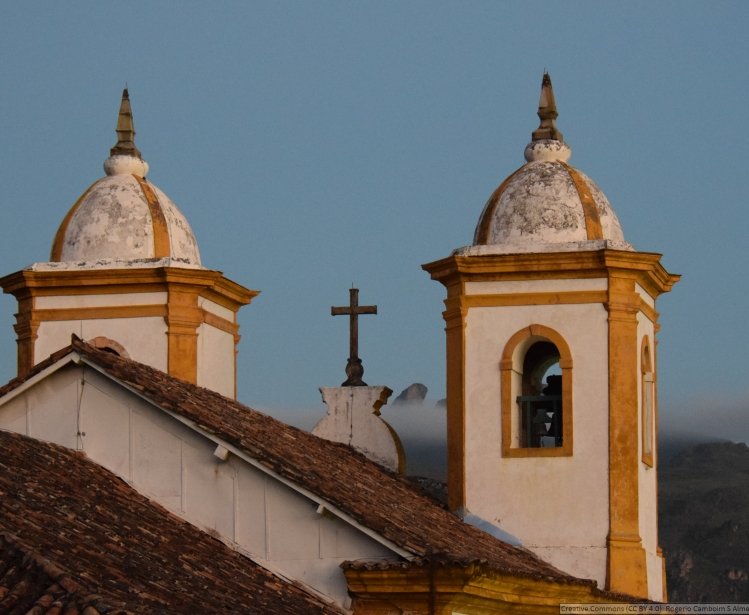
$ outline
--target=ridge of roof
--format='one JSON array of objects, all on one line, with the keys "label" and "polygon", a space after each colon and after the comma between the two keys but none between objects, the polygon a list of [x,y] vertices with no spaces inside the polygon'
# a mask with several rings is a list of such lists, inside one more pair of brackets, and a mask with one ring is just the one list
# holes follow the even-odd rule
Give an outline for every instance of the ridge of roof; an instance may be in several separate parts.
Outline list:
[{"label": "ridge of roof", "polygon": [[76,451],[14,433],[0,430],[0,612],[54,613],[53,607],[69,606],[65,613],[88,615],[116,613],[192,612],[210,613],[271,612],[335,615],[343,612],[325,603],[299,585],[281,578],[145,497],[110,472]]},{"label": "ridge of roof", "polygon": [[[558,570],[526,549],[510,545],[464,522],[407,480],[380,466],[346,445],[325,440],[287,424],[215,392],[175,378],[152,367],[94,348],[74,336],[67,353],[75,352],[114,379],[132,388],[156,406],[185,418],[207,432],[244,452],[269,470],[327,501],[361,525],[418,558],[433,554],[454,562],[480,561],[499,571],[535,578],[553,579],[557,582],[594,585],[595,581],[574,577]],[[65,354],[61,352],[56,354],[58,362]]]}]

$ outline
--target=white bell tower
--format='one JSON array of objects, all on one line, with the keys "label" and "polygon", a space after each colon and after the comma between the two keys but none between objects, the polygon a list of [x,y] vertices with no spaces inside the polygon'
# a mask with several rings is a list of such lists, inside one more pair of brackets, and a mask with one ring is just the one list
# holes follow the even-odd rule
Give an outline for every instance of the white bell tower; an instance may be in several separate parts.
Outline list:
[{"label": "white bell tower", "polygon": [[177,377],[235,398],[236,394],[236,350],[239,339],[238,310],[259,294],[202,265],[196,239],[184,215],[164,193],[146,178],[149,168],[134,143],[135,132],[128,89],[123,90],[116,130],[118,139],[104,163],[105,176],[92,184],[78,199],[61,222],[52,246],[50,261],[37,263],[0,279],[0,287],[17,298],[16,329],[18,349],[18,376],[26,374],[34,365],[70,343],[72,333],[94,345],[150,365]]},{"label": "white bell tower", "polygon": [[538,114],[541,122],[525,152],[526,163],[502,182],[488,201],[478,223],[473,246],[457,249],[450,257],[423,266],[446,290],[448,453],[448,493],[450,507],[460,514],[474,514],[516,536],[525,547],[564,571],[598,581],[600,588],[656,600],[665,599],[665,573],[657,532],[656,369],[657,296],[670,290],[680,277],[666,272],[658,254],[637,252],[624,239],[617,217],[602,191],[588,177],[566,163],[572,153],[556,126],[557,111],[549,74],[543,80]]}]

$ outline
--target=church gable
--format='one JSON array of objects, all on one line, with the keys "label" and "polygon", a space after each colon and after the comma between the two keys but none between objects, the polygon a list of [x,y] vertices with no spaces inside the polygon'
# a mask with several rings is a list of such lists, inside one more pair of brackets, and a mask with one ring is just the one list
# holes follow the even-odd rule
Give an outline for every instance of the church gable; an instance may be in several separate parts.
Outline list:
[{"label": "church gable", "polygon": [[93,461],[124,479],[138,491],[199,527],[218,536],[265,567],[289,578],[296,578],[340,604],[347,603],[346,583],[339,566],[346,559],[379,559],[398,557],[392,551],[336,516],[319,499],[313,500],[237,455],[229,454],[225,444],[178,419],[85,361],[73,351],[58,362],[57,368],[15,395],[5,395],[6,403],[0,402],[0,427],[83,451]]}]

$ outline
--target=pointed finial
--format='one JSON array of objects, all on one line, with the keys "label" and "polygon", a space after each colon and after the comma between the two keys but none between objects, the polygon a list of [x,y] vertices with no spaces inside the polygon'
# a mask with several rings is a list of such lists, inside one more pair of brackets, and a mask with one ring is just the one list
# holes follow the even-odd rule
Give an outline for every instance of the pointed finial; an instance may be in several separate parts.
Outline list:
[{"label": "pointed finial", "polygon": [[134,124],[127,85],[123,91],[116,129],[118,141],[110,150],[110,156],[103,162],[104,170],[108,176],[123,174],[133,174],[145,178],[148,172],[149,166],[142,158],[141,153],[135,145],[134,141],[135,133]]},{"label": "pointed finial", "polygon": [[110,153],[111,156],[121,155],[130,156],[141,158],[141,153],[135,145],[134,141],[135,133],[134,125],[128,90],[126,86],[123,91],[116,129],[118,140],[114,147],[111,148]]},{"label": "pointed finial", "polygon": [[563,136],[556,126],[556,119],[558,115],[550,76],[548,72],[544,72],[541,89],[538,111],[538,115],[540,119],[540,125],[532,134],[532,141],[549,140],[563,141]]}]

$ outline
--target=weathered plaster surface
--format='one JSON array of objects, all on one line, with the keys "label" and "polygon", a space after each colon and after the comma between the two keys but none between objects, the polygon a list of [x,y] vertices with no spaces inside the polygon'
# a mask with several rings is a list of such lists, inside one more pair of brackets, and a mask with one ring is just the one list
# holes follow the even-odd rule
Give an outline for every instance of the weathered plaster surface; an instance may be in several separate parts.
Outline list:
[{"label": "weathered plaster surface", "polygon": [[323,400],[328,408],[328,412],[313,429],[312,433],[322,438],[346,444],[358,450],[368,457],[391,470],[398,471],[403,469],[403,451],[401,443],[396,433],[379,415],[379,409],[393,392],[385,386],[348,386],[346,387],[320,387]]},{"label": "weathered plaster surface", "polygon": [[[526,148],[524,153],[527,163],[508,177],[492,195],[485,206],[476,229],[474,247],[491,246],[491,250],[456,251],[465,254],[481,254],[589,250],[604,247],[631,250],[631,246],[626,242],[618,219],[606,196],[590,178],[567,164],[572,150],[561,139],[533,140]],[[584,201],[589,204],[587,222]]]},{"label": "weathered plaster surface", "polygon": [[539,253],[561,252],[592,251],[605,249],[633,251],[633,247],[625,241],[620,241],[604,239],[600,240],[586,240],[557,243],[546,243],[542,241],[536,241],[530,237],[507,239],[497,244],[475,245],[467,246],[455,249],[452,254],[465,256],[476,255]]},{"label": "weathered plaster surface", "polygon": [[61,262],[40,262],[31,264],[26,270],[37,271],[67,271],[101,269],[135,269],[169,267],[176,267],[190,269],[206,269],[199,264],[184,258],[166,257],[162,258],[143,258],[129,259],[99,258],[92,260],[85,260]]},{"label": "weathered plaster surface", "polygon": [[[556,160],[543,160],[528,163],[517,172],[498,196],[498,202],[490,224],[488,244],[500,244],[522,240],[536,244],[551,244],[568,243],[588,240],[584,212],[579,193],[565,165]],[[590,178],[580,173],[584,182],[588,185],[599,215],[604,239],[623,242],[624,238],[620,224],[609,202],[601,190]]]},{"label": "weathered plaster surface", "polygon": [[129,174],[134,174],[144,178],[147,176],[149,169],[148,163],[140,158],[128,155],[113,155],[104,160],[103,166],[104,170],[107,175]]},{"label": "weathered plaster surface", "polygon": [[[155,257],[153,222],[146,197],[137,179],[132,175],[119,174],[102,178],[91,187],[70,219],[63,239],[61,261],[86,262],[96,262],[104,259],[121,260],[148,259]],[[172,258],[183,259],[192,265],[200,265],[200,256],[195,238],[186,219],[167,196],[155,186],[151,185],[167,223]]]}]

